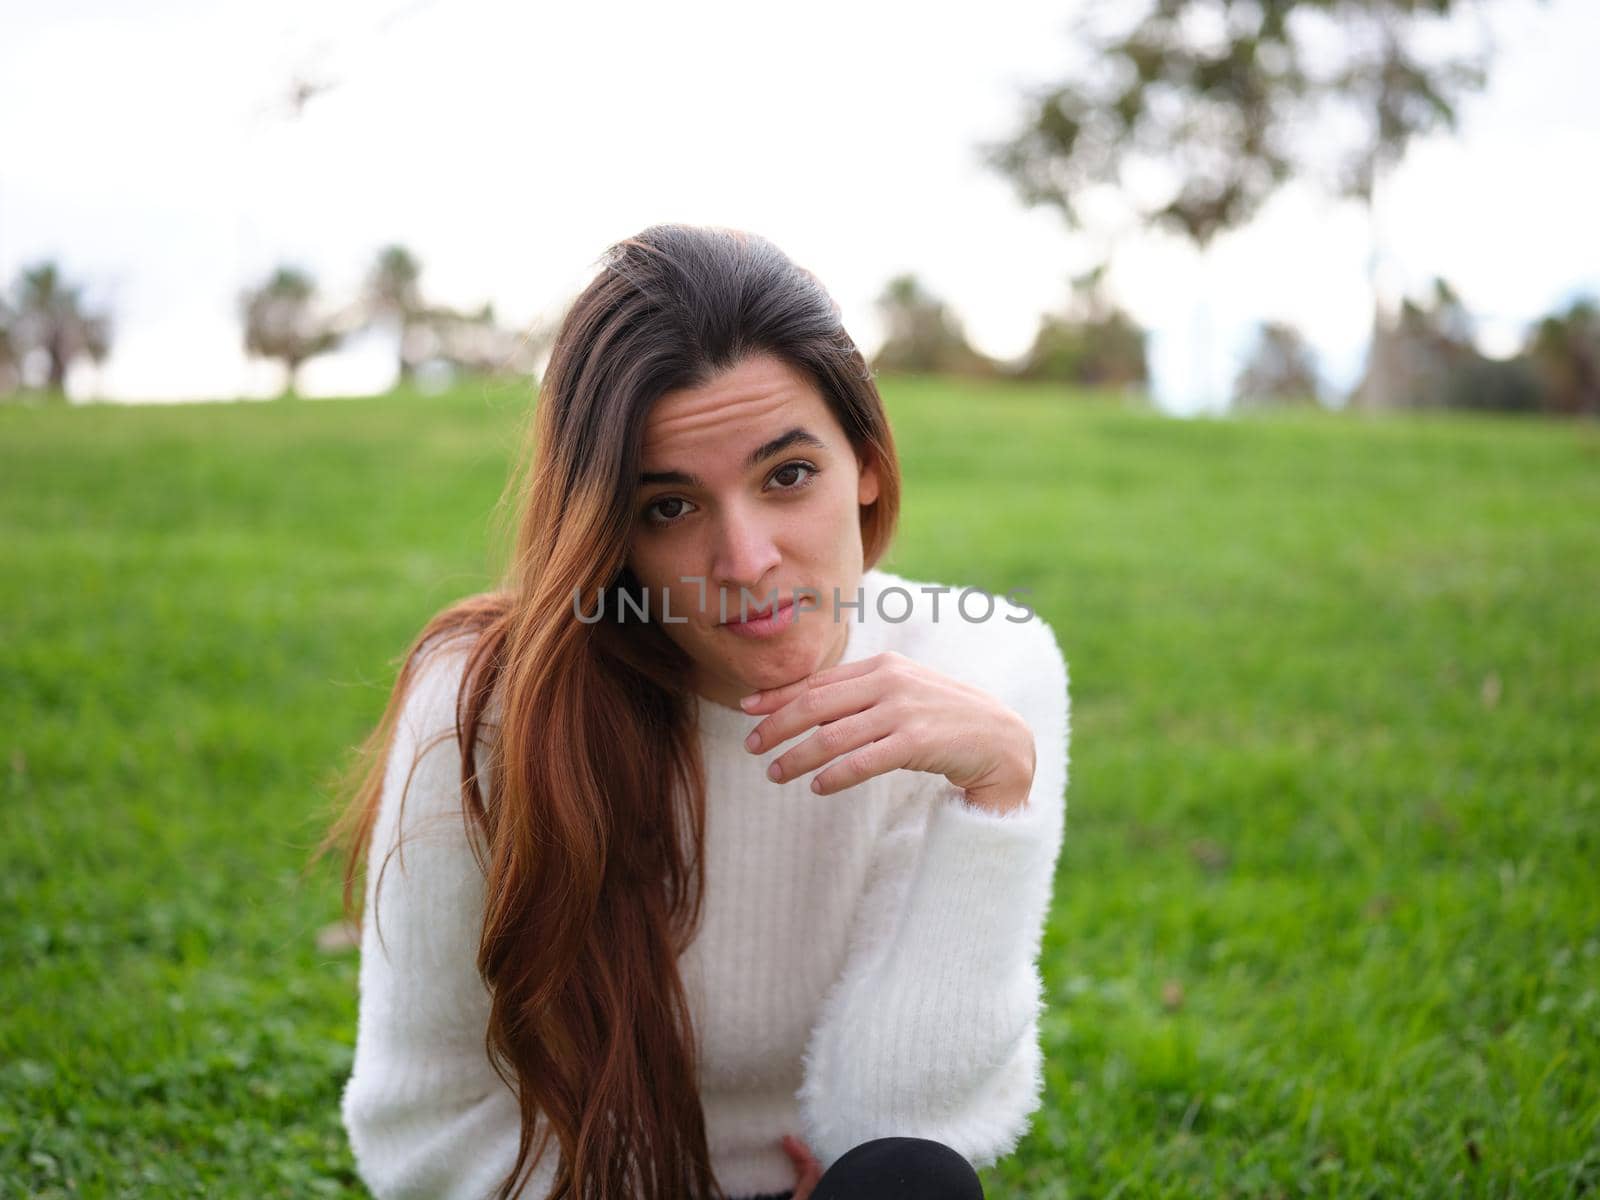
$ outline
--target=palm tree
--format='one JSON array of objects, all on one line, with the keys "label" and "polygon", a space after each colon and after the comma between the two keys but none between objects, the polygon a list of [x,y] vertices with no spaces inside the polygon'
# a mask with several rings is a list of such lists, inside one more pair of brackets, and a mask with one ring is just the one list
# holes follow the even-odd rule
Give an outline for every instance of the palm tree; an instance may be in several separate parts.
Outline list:
[{"label": "palm tree", "polygon": [[364,302],[368,321],[385,320],[393,324],[398,335],[398,368],[401,382],[410,381],[426,348],[421,344],[429,314],[421,296],[419,284],[421,269],[418,259],[403,245],[392,244],[380,250],[368,275],[365,291]]},{"label": "palm tree", "polygon": [[281,360],[285,369],[285,396],[296,396],[298,373],[304,362],[337,347],[343,334],[316,310],[316,283],[309,273],[292,266],[279,266],[263,284],[242,294],[241,301],[246,352],[254,357]]},{"label": "palm tree", "polygon": [[66,376],[73,362],[83,355],[102,363],[109,351],[111,328],[109,316],[103,312],[91,313],[84,310],[81,286],[66,284],[55,262],[41,262],[23,272],[17,285],[17,311],[13,325],[14,351],[20,360],[32,347],[44,350],[48,358],[47,389],[52,392],[64,393]]}]

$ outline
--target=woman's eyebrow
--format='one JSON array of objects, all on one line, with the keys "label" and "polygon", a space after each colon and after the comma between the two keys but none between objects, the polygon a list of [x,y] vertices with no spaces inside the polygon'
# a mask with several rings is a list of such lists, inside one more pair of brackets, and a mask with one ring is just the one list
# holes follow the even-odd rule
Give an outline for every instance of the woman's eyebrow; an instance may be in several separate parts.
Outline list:
[{"label": "woman's eyebrow", "polygon": [[[794,445],[802,445],[826,450],[826,442],[802,427],[795,427],[757,447],[747,456],[743,465],[746,470],[753,468],[765,460]],[[652,484],[675,484],[685,486],[701,486],[701,480],[691,473],[674,470],[656,472],[644,472],[640,478],[640,486]]]}]

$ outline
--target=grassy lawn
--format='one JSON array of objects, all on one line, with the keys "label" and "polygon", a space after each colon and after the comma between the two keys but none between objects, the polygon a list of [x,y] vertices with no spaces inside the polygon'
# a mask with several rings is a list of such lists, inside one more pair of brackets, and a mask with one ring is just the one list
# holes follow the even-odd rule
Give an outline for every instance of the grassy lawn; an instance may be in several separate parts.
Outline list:
[{"label": "grassy lawn", "polygon": [[[1365,421],[1315,414],[1187,423],[1054,391],[886,379],[908,490],[891,571],[996,590],[1020,587],[1058,631],[1071,668],[1074,711],[1067,839],[1046,951],[1048,1092],[1021,1151],[984,1175],[990,1197],[1580,1196],[1600,1186],[1600,430],[1530,421],[1455,417]],[[335,1111],[354,1039],[356,959],[316,948],[316,932],[338,914],[332,871],[301,872],[330,808],[327,778],[380,712],[399,652],[432,611],[492,580],[488,519],[519,443],[527,397],[500,385],[432,398],[0,411],[0,1196],[360,1195]]]}]

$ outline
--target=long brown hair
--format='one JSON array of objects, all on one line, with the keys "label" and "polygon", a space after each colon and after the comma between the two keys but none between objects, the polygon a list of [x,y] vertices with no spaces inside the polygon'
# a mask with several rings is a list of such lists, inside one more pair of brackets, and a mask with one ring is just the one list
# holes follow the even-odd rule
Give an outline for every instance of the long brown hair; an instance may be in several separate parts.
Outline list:
[{"label": "long brown hair", "polygon": [[[522,1132],[515,1166],[498,1192],[502,1199],[518,1194],[554,1135],[561,1165],[552,1196],[568,1199],[723,1197],[710,1165],[697,1081],[695,1038],[677,963],[698,928],[704,891],[705,776],[694,728],[687,656],[653,623],[579,622],[573,597],[644,590],[626,566],[645,420],[654,401],[669,390],[697,386],[754,353],[770,353],[806,374],[820,390],[860,458],[878,468],[879,497],[860,511],[864,569],[875,565],[890,543],[898,514],[900,479],[890,428],[873,377],[822,284],[763,237],[729,229],[657,224],[610,247],[562,322],[536,401],[513,555],[498,590],[462,600],[436,615],[412,642],[380,723],[360,749],[350,803],[328,841],[347,845],[344,904],[354,914],[398,712],[422,651],[463,634],[473,638],[456,706],[463,806],[488,889],[477,965],[492,994],[487,1051],[520,1103]],[[482,727],[495,730],[486,799],[466,747],[476,746]],[[499,720],[483,721],[493,699]],[[534,1145],[539,1119],[549,1127]]]}]

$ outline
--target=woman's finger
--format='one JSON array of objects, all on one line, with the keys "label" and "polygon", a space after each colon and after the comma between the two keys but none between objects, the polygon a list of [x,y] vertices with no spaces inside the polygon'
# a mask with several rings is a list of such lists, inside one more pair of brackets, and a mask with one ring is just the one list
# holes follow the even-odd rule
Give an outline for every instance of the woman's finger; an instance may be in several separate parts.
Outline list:
[{"label": "woman's finger", "polygon": [[839,720],[868,708],[881,698],[884,687],[883,677],[869,670],[844,679],[828,682],[799,692],[754,727],[745,747],[754,754],[782,744],[813,726]]},{"label": "woman's finger", "polygon": [[836,760],[812,779],[812,791],[825,795],[852,787],[870,778],[909,766],[915,749],[912,739],[903,732],[892,732],[887,736],[852,751]]},{"label": "woman's finger", "polygon": [[796,1169],[797,1181],[792,1200],[807,1200],[823,1172],[820,1163],[804,1141],[791,1135],[786,1135],[783,1139],[784,1147]]},{"label": "woman's finger", "polygon": [[768,777],[777,782],[792,780],[893,732],[896,726],[889,706],[877,703],[857,713],[825,723],[808,737],[773,760],[768,769]]},{"label": "woman's finger", "polygon": [[747,713],[771,712],[807,690],[862,675],[874,669],[883,655],[876,655],[868,658],[835,665],[813,673],[787,684],[753,693],[754,698],[748,705],[741,701],[741,705]]}]

